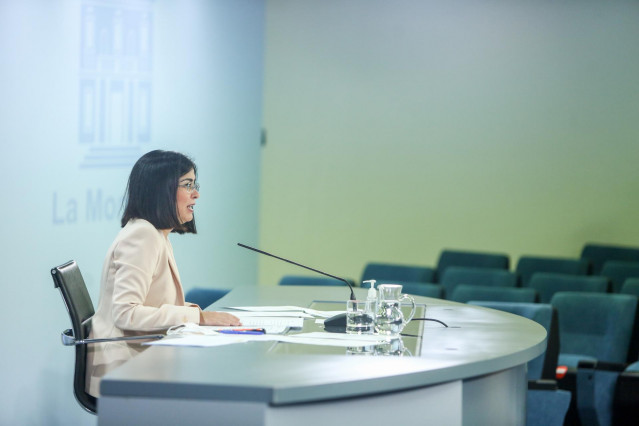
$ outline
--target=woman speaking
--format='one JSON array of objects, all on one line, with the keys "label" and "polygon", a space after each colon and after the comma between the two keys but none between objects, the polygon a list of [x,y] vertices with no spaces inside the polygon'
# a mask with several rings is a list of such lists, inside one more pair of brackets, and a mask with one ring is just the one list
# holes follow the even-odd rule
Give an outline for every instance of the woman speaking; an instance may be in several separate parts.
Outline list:
[{"label": "woman speaking", "polygon": [[[128,180],[121,223],[122,228],[109,249],[104,262],[101,278],[99,301],[92,323],[90,338],[103,338],[142,335],[165,330],[172,326],[190,322],[206,325],[240,325],[240,321],[233,315],[222,312],[204,312],[196,305],[185,302],[183,290],[168,233],[196,233],[194,211],[199,194],[196,164],[185,155],[175,152],[156,150],[143,155],[134,165]],[[87,392],[99,398],[99,382],[103,375],[142,351],[145,347],[139,343],[121,341],[89,345],[87,360]]]}]

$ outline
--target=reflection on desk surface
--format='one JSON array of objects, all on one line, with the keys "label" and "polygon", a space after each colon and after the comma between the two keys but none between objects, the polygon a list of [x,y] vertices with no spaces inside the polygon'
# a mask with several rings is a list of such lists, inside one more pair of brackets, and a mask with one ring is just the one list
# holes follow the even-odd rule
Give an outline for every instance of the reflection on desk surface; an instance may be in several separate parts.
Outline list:
[{"label": "reflection on desk surface", "polygon": [[[410,321],[401,333],[401,340],[377,347],[349,348],[312,345],[306,345],[283,343],[279,342],[274,344],[268,352],[277,354],[318,355],[383,355],[406,356],[419,356],[421,352],[423,329],[424,325],[423,321]],[[319,301],[314,301],[309,307],[313,309],[328,311],[345,310],[345,302]],[[306,319],[302,330],[290,330],[289,335],[303,332],[314,332],[323,331],[323,327],[316,323],[314,319]],[[417,304],[414,318],[425,317],[426,306],[422,304]],[[410,306],[401,307],[405,316],[410,312]]]}]

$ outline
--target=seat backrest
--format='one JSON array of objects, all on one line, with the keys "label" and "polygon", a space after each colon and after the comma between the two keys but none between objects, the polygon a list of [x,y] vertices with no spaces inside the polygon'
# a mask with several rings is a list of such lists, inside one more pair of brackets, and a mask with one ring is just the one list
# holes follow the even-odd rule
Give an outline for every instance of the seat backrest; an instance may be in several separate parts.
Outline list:
[{"label": "seat backrest", "polygon": [[[346,284],[342,281],[338,280],[328,277],[314,277],[306,276],[286,275],[281,278],[278,285],[286,285],[309,286],[345,286]],[[351,280],[348,281],[352,284]]]},{"label": "seat backrest", "polygon": [[523,256],[519,258],[515,271],[519,276],[521,286],[527,286],[533,274],[541,272],[559,273],[573,275],[587,275],[590,267],[590,261],[587,259],[573,259],[530,256]]},{"label": "seat backrest", "polygon": [[441,252],[437,264],[436,279],[441,281],[447,269],[452,266],[457,266],[481,268],[488,268],[508,270],[510,266],[509,257],[504,254],[486,253],[447,249]]},{"label": "seat backrest", "polygon": [[207,288],[198,287],[190,289],[185,295],[186,302],[193,303],[197,304],[200,308],[204,309],[221,298],[227,294],[231,290],[225,289],[221,289]]},{"label": "seat backrest", "polygon": [[582,250],[581,257],[590,260],[591,264],[591,274],[598,275],[606,261],[612,260],[629,261],[634,262],[639,261],[639,247],[631,247],[590,243],[584,245]]},{"label": "seat backrest", "polygon": [[624,281],[624,283],[620,291],[621,294],[632,294],[639,297],[639,278],[629,278]]},{"label": "seat backrest", "polygon": [[629,348],[637,304],[637,298],[629,295],[597,293],[573,292],[558,292],[551,298],[551,304],[557,309],[558,315],[561,346],[561,354],[575,354],[595,358],[600,361],[622,363],[626,361]]},{"label": "seat backrest", "polygon": [[450,298],[456,286],[461,284],[487,286],[506,287],[515,287],[517,283],[517,277],[515,273],[503,269],[485,268],[469,267],[451,266],[446,269],[444,274],[441,278],[440,282],[445,289],[445,297]]},{"label": "seat backrest", "polygon": [[377,280],[393,280],[409,282],[433,282],[434,278],[434,272],[433,268],[424,266],[408,265],[403,265],[387,263],[377,263],[371,262],[366,265],[362,274],[361,282],[372,279]]},{"label": "seat backrest", "polygon": [[[71,261],[51,269],[51,273],[55,287],[60,289],[61,294],[71,321],[73,333],[76,340],[88,338],[90,332],[91,320],[94,314],[94,306],[80,271],[75,261]],[[83,408],[92,413],[97,413],[97,399],[85,391],[87,345],[81,344],[75,346],[74,393],[77,400]]]},{"label": "seat backrest", "polygon": [[610,279],[612,286],[612,291],[616,293],[620,292],[622,286],[627,278],[639,278],[639,262],[619,261],[606,261],[601,270],[599,275],[607,277]]},{"label": "seat backrest", "polygon": [[[638,304],[630,346],[628,357],[628,362],[633,362],[639,360],[639,302]],[[630,278],[626,279],[620,291],[620,294],[625,294],[634,296],[639,298],[639,278]]]},{"label": "seat backrest", "polygon": [[527,286],[536,290],[539,295],[539,299],[540,303],[549,303],[555,293],[562,291],[574,291],[587,292],[606,293],[609,289],[609,281],[606,277],[598,276],[584,276],[570,275],[555,273],[534,273]]},{"label": "seat backrest", "polygon": [[487,307],[519,315],[537,322],[545,328],[548,334],[546,351],[542,354],[528,363],[528,380],[551,379],[555,379],[557,363],[560,346],[558,327],[557,312],[551,304],[535,303],[501,302],[499,301],[469,301],[470,304]]},{"label": "seat backrest", "polygon": [[508,302],[535,303],[537,300],[537,295],[534,289],[528,288],[502,287],[469,285],[464,284],[459,284],[454,289],[452,293],[447,299],[462,303],[466,303],[470,301],[497,301]]}]

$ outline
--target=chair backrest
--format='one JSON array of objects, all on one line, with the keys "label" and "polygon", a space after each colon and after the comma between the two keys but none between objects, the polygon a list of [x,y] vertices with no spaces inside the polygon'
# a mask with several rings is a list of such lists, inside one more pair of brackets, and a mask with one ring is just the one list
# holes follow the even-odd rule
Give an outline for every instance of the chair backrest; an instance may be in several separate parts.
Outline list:
[{"label": "chair backrest", "polygon": [[502,287],[459,284],[454,289],[452,293],[447,299],[462,303],[466,303],[470,301],[496,301],[509,302],[534,303],[538,300],[536,291],[530,288]]},{"label": "chair backrest", "polygon": [[533,274],[541,272],[559,273],[573,275],[587,275],[590,268],[590,261],[587,259],[573,259],[530,256],[523,256],[519,258],[515,271],[519,276],[521,286],[527,286]]},{"label": "chair backrest", "polygon": [[626,361],[628,353],[637,304],[637,298],[629,295],[576,292],[558,292],[551,298],[551,304],[557,309],[559,322],[559,330],[561,345],[561,354],[571,354],[588,357],[593,357],[600,361],[622,363]]},{"label": "chair backrest", "polygon": [[639,297],[639,278],[629,278],[624,281],[624,283],[620,291],[621,294],[631,294]]},{"label": "chair backrest", "polygon": [[630,261],[632,262],[639,261],[639,247],[633,247],[610,245],[591,243],[586,243],[582,250],[581,257],[590,260],[591,264],[591,274],[599,274],[605,262],[611,260]]},{"label": "chair backrest", "polygon": [[606,293],[609,289],[609,281],[606,277],[598,276],[585,276],[569,275],[554,273],[535,273],[528,284],[528,287],[536,290],[539,295],[539,303],[549,303],[555,293],[562,291],[574,291],[587,292]]},{"label": "chair backrest", "polygon": [[536,358],[528,362],[528,380],[551,379],[555,379],[557,363],[560,346],[558,327],[557,312],[551,304],[535,303],[501,302],[499,301],[469,301],[470,304],[486,307],[507,312],[524,317],[537,322],[545,328],[548,334],[546,351]]},{"label": "chair backrest", "polygon": [[424,266],[408,265],[403,265],[387,263],[377,263],[371,262],[366,265],[362,274],[361,281],[374,279],[375,280],[393,280],[409,282],[433,282],[434,278],[434,272],[433,268]]},{"label": "chair backrest", "polygon": [[[91,319],[94,314],[94,306],[91,299],[80,271],[75,261],[71,261],[51,269],[51,273],[55,287],[59,288],[71,321],[73,334],[76,340],[88,338],[91,325]],[[85,391],[87,345],[81,344],[75,346],[74,394],[80,405],[88,411],[95,414],[97,409],[97,399]]]},{"label": "chair backrest", "polygon": [[448,249],[441,252],[437,263],[436,279],[440,281],[449,267],[454,266],[500,269],[508,270],[510,265],[509,258],[506,254],[487,253],[458,250],[452,250]]},{"label": "chair backrest", "polygon": [[[278,285],[286,285],[309,286],[345,286],[346,284],[342,281],[338,280],[328,277],[314,277],[306,276],[286,275],[281,278]],[[347,279],[351,283],[352,285],[352,280]]]},{"label": "chair backrest", "polygon": [[185,294],[185,298],[186,302],[194,303],[204,309],[224,296],[231,290],[227,289],[220,289],[208,288],[196,287],[191,289]]},{"label": "chair backrest", "polygon": [[[630,346],[628,357],[628,362],[633,362],[639,360],[639,301],[638,306],[635,318],[634,327],[632,336]],[[624,283],[620,291],[620,294],[625,294],[634,296],[639,299],[639,279],[635,278],[628,278]]]},{"label": "chair backrest", "polygon": [[446,270],[444,274],[441,278],[440,282],[445,289],[445,297],[450,298],[456,286],[461,284],[487,286],[508,287],[515,287],[517,283],[517,277],[515,273],[503,269],[483,268],[471,267],[450,266]]},{"label": "chair backrest", "polygon": [[639,278],[639,262],[619,261],[606,261],[601,270],[599,275],[607,277],[610,279],[612,286],[612,291],[616,293],[620,292],[622,286],[627,278]]},{"label": "chair backrest", "polygon": [[405,293],[413,295],[442,299],[444,295],[444,290],[442,286],[434,283],[416,282],[392,280],[379,280],[375,285],[388,284],[397,284],[402,285],[402,293]]}]

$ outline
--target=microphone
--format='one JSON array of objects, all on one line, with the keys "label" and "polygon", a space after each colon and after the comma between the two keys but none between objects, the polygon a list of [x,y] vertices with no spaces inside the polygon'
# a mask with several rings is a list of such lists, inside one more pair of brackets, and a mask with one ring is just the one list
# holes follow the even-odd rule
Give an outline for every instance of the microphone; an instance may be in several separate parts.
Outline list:
[{"label": "microphone", "polygon": [[246,245],[241,243],[236,243],[241,247],[263,254],[270,256],[275,258],[292,264],[312,271],[338,280],[344,282],[349,287],[350,291],[350,300],[356,300],[353,289],[349,281],[347,280],[321,271],[298,263],[275,255],[259,249],[252,247]]}]

